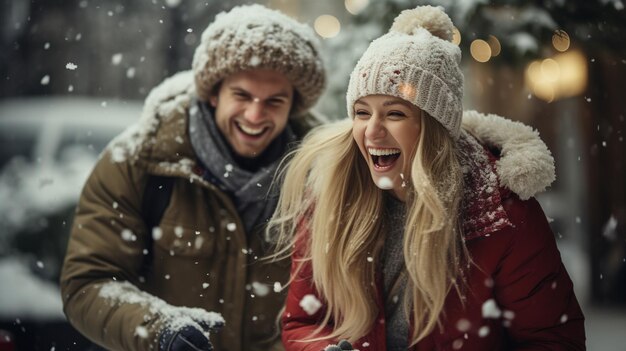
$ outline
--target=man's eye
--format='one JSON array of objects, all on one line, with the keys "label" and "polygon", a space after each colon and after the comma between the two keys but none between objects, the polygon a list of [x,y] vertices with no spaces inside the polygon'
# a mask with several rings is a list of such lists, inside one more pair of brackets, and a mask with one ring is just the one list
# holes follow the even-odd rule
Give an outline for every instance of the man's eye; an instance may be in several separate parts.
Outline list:
[{"label": "man's eye", "polygon": [[270,99],[265,103],[269,106],[274,107],[278,107],[284,104],[286,102],[282,99]]},{"label": "man's eye", "polygon": [[236,99],[241,100],[246,100],[250,98],[250,95],[242,92],[235,92],[233,93]]}]

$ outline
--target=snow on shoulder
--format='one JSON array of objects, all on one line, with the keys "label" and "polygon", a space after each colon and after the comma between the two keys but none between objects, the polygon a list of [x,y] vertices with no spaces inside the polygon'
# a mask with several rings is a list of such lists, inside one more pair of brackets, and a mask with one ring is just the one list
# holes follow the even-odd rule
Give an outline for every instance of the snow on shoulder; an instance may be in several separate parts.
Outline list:
[{"label": "snow on shoulder", "polygon": [[114,139],[107,147],[110,151],[114,162],[124,162],[127,158],[136,154],[147,139],[147,136],[155,132],[160,122],[160,119],[171,115],[175,110],[188,108],[195,88],[194,84],[192,71],[188,70],[176,74],[166,79],[152,90],[146,99],[139,121],[125,130],[125,131]]},{"label": "snow on shoulder", "polygon": [[[137,304],[148,308],[151,314],[159,317],[164,323],[168,327],[174,330],[180,329],[186,326],[192,326],[200,330],[205,330],[204,324],[210,328],[218,326],[224,325],[225,321],[221,314],[207,311],[201,308],[194,308],[173,306],[154,296],[142,291],[135,286],[128,282],[120,282],[112,281],[101,285],[99,296],[107,299],[113,304]],[[141,326],[137,326],[139,331],[143,330]]]}]

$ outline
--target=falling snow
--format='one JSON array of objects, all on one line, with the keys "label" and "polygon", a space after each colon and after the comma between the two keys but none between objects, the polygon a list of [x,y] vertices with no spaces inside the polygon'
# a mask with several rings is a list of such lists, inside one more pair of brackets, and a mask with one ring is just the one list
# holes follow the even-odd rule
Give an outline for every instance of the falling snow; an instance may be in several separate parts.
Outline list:
[{"label": "falling snow", "polygon": [[611,216],[608,221],[604,226],[603,231],[603,236],[610,240],[615,240],[617,239],[617,235],[616,231],[618,223],[616,218],[613,216]]},{"label": "falling snow", "polygon": [[155,241],[159,241],[157,240],[161,239],[163,233],[161,228],[157,227],[154,227],[152,230],[152,237]]},{"label": "falling snow", "polygon": [[165,0],[166,5],[171,8],[175,8],[179,6],[182,0]]},{"label": "falling snow", "polygon": [[142,326],[137,326],[135,330],[135,335],[139,336],[141,338],[147,338],[149,334],[146,328]]},{"label": "falling snow", "polygon": [[126,241],[136,241],[136,237],[130,229],[124,229],[123,231],[122,229],[121,235],[122,239]]},{"label": "falling snow", "polygon": [[117,53],[113,55],[111,59],[111,63],[116,66],[120,64],[123,58],[123,54],[119,53]]},{"label": "falling snow", "polygon": [[179,238],[182,238],[184,230],[181,226],[176,226],[174,229],[174,231],[175,235]]},{"label": "falling snow", "polygon": [[456,326],[458,330],[462,332],[466,332],[470,330],[471,326],[471,324],[469,320],[463,318],[458,321]]},{"label": "falling snow", "polygon": [[68,62],[65,67],[66,69],[71,70],[75,70],[79,67],[77,65],[71,62]]},{"label": "falling snow", "polygon": [[392,189],[393,189],[393,181],[388,177],[383,176],[378,180],[377,185],[380,188],[385,190]]},{"label": "falling snow", "polygon": [[129,67],[126,72],[126,77],[129,79],[133,79],[135,77],[136,73],[136,69],[133,67]]},{"label": "falling snow", "polygon": [[506,319],[511,320],[515,318],[515,313],[512,311],[508,310],[504,310],[502,316]]},{"label": "falling snow", "polygon": [[320,309],[322,305],[320,301],[316,298],[316,296],[311,294],[307,294],[301,299],[299,304],[305,312],[309,315],[313,315]]},{"label": "falling snow", "polygon": [[257,282],[253,282],[252,284],[252,288],[254,292],[254,294],[261,297],[266,296],[269,294],[270,290],[269,286],[265,284]]},{"label": "falling snow", "polygon": [[485,301],[483,305],[482,306],[482,314],[483,318],[498,318],[501,316],[501,312],[496,303],[494,299],[490,299],[486,301]]},{"label": "falling snow", "polygon": [[480,338],[485,337],[490,333],[490,329],[489,326],[483,326],[479,329],[478,334]]}]

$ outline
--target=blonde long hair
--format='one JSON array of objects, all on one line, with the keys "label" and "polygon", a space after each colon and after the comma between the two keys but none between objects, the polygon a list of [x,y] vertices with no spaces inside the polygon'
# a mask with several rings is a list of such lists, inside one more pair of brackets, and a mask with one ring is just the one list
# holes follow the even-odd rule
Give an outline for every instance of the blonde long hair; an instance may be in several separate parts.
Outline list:
[{"label": "blonde long hair", "polygon": [[[268,234],[277,235],[277,256],[287,256],[295,245],[295,231],[304,223],[310,234],[307,239],[304,258],[299,266],[309,261],[312,267],[314,284],[327,307],[324,320],[308,340],[343,338],[354,341],[366,335],[371,329],[379,312],[376,303],[376,264],[369,261],[379,262],[384,235],[382,230],[383,192],[372,181],[369,170],[352,136],[352,121],[348,119],[318,127],[308,135],[293,155],[279,178],[282,182],[280,199],[275,213],[268,226]],[[405,308],[410,308],[414,326],[411,341],[412,346],[430,333],[438,322],[446,297],[453,287],[460,294],[458,278],[468,255],[458,230],[459,205],[462,192],[462,175],[453,141],[445,128],[425,113],[422,113],[420,138],[411,162],[411,180],[408,190],[404,243],[404,255],[408,276],[405,298]],[[318,334],[329,322],[335,325],[331,335],[322,337]]]}]

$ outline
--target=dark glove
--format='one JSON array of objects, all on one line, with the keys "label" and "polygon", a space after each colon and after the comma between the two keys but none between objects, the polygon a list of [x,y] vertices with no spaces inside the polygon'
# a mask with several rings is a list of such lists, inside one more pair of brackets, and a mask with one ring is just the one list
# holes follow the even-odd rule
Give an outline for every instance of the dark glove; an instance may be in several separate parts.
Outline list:
[{"label": "dark glove", "polygon": [[325,348],[324,351],[355,351],[355,350],[351,343],[346,340],[340,340],[338,344],[336,345],[331,345]]},{"label": "dark glove", "polygon": [[178,330],[167,329],[161,334],[160,338],[159,349],[162,351],[212,351],[213,347],[207,336],[204,332],[192,326],[188,325]]}]

